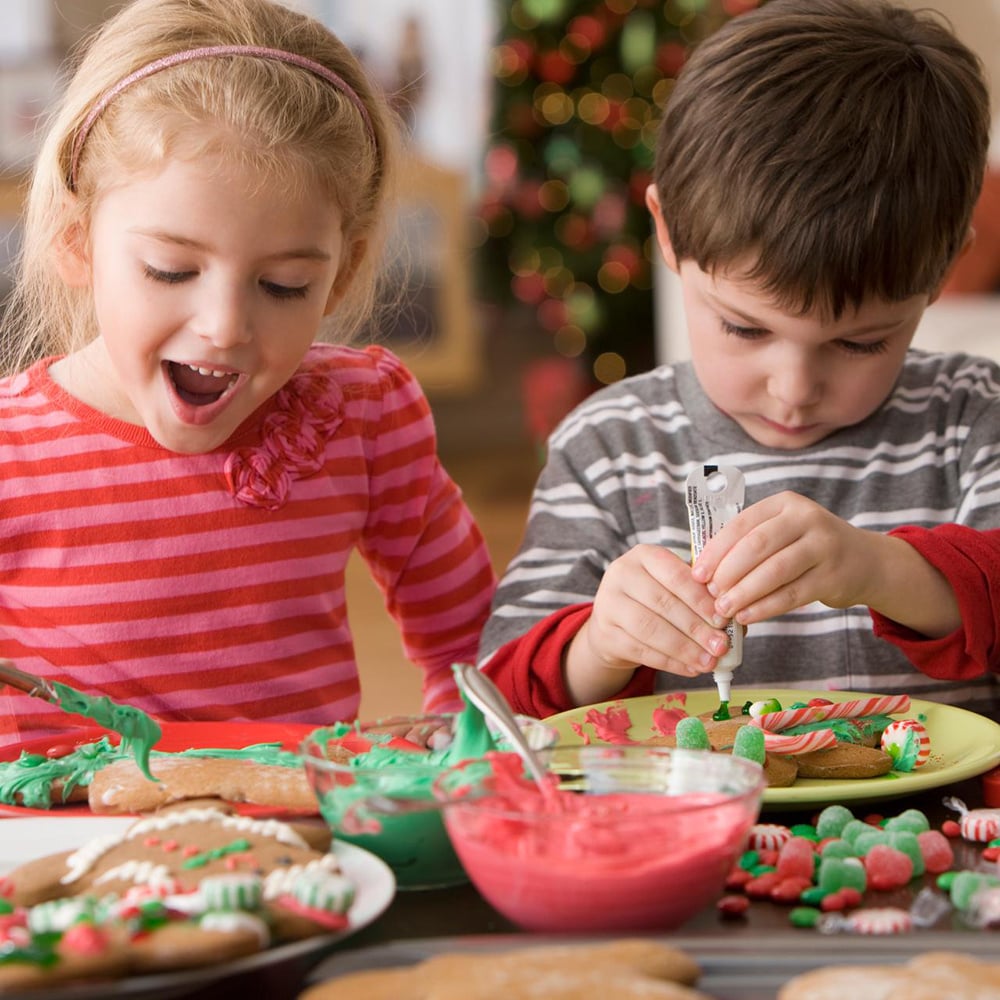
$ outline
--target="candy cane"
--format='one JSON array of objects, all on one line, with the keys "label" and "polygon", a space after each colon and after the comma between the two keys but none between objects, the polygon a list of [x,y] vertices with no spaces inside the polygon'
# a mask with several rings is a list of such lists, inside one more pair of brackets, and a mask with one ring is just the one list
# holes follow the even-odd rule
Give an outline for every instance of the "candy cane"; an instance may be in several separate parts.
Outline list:
[{"label": "candy cane", "polygon": [[836,703],[822,707],[822,720],[849,718],[883,714],[890,715],[908,711],[910,707],[910,699],[908,695],[877,696]]},{"label": "candy cane", "polygon": [[907,711],[911,705],[909,695],[893,695],[891,696],[874,696],[867,698],[767,713],[752,721],[768,731],[778,732],[801,724],[839,719],[855,718],[880,714],[890,715]]},{"label": "candy cane", "polygon": [[816,750],[832,748],[838,742],[832,730],[816,730],[798,735],[790,736],[764,731],[764,745],[766,751],[788,755],[800,754]]},{"label": "candy cane", "polygon": [[802,707],[802,708],[782,710],[767,713],[752,719],[752,723],[770,732],[778,732],[799,725],[819,721],[823,718],[821,707],[813,706]]}]

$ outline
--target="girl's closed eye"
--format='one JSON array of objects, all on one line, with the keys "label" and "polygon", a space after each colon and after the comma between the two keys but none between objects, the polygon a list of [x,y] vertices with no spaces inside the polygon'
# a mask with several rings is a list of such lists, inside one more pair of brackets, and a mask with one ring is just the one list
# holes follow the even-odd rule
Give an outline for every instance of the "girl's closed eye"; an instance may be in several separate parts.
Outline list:
[{"label": "girl's closed eye", "polygon": [[299,286],[295,286],[285,285],[274,282],[261,279],[260,285],[268,295],[280,300],[289,299],[301,299],[306,297],[310,286],[307,284]]},{"label": "girl's closed eye", "polygon": [[143,264],[144,275],[151,280],[167,284],[178,284],[194,276],[196,272],[192,271],[171,271],[158,269],[148,264]]}]

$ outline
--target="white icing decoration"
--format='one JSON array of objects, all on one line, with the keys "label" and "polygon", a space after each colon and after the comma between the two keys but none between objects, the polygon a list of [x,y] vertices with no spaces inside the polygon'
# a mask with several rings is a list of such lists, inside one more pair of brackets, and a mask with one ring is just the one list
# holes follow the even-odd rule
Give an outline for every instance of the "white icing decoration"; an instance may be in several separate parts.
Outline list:
[{"label": "white icing decoration", "polygon": [[202,929],[232,933],[242,930],[250,930],[257,934],[262,948],[268,947],[270,943],[270,933],[266,924],[259,917],[243,912],[221,912],[211,911],[200,918],[199,925]]},{"label": "white icing decoration", "polygon": [[106,908],[93,897],[85,896],[53,900],[37,904],[29,910],[27,919],[30,930],[35,934],[54,933],[63,933],[82,918],[87,918],[101,923],[107,916]]},{"label": "white icing decoration", "polygon": [[264,880],[264,899],[272,900],[284,895],[292,893],[296,879],[303,873],[316,871],[337,874],[340,870],[335,855],[327,854],[320,858],[311,861],[304,865],[295,865],[274,870],[267,875]]},{"label": "white icing decoration", "polygon": [[172,877],[168,867],[148,860],[133,859],[127,861],[104,872],[94,880],[94,885],[99,885],[108,881],[118,880],[140,884],[147,884],[154,887],[162,885],[172,885]]},{"label": "white icing decoration", "polygon": [[276,820],[256,820],[251,817],[230,815],[216,809],[199,808],[172,812],[138,821],[125,832],[124,837],[113,835],[97,838],[87,843],[67,858],[67,871],[60,879],[60,884],[70,884],[90,870],[103,854],[124,841],[152,833],[159,833],[177,826],[199,823],[217,823],[225,828],[270,838],[289,846],[308,850],[310,845],[288,825]]}]

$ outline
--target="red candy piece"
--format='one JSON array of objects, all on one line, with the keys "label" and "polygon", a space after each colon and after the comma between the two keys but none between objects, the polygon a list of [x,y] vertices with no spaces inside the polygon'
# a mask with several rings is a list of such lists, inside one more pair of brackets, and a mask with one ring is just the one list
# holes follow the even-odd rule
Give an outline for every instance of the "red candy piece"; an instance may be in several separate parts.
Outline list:
[{"label": "red candy piece", "polygon": [[949,838],[954,839],[958,838],[961,834],[961,828],[959,823],[954,820],[946,820],[941,825],[941,831],[943,835]]},{"label": "red candy piece", "polygon": [[917,839],[926,870],[929,874],[940,874],[951,869],[955,862],[954,851],[947,837],[943,832],[935,830],[927,830],[917,834]]},{"label": "red candy piece", "polygon": [[752,879],[744,885],[744,890],[749,897],[756,899],[765,899],[769,898],[772,891],[782,878],[776,871],[768,871]]},{"label": "red candy piece", "polygon": [[729,891],[744,888],[753,878],[752,872],[736,866],[728,875],[725,882],[725,888]]},{"label": "red candy piece", "polygon": [[885,844],[877,844],[870,849],[863,859],[866,871],[868,888],[875,890],[887,890],[904,887],[913,878],[913,862],[907,854]]},{"label": "red candy piece", "polygon": [[778,873],[784,877],[799,877],[811,882],[815,871],[815,850],[813,842],[803,837],[793,837],[783,846],[778,855],[776,869]]},{"label": "red candy piece", "polygon": [[58,759],[67,756],[75,751],[76,747],[70,744],[58,744],[49,747],[45,752],[45,756],[50,759]]},{"label": "red candy piece", "polygon": [[859,890],[853,887],[844,887],[826,895],[820,903],[820,908],[825,912],[850,910],[860,906],[863,897]]},{"label": "red candy piece", "polygon": [[727,918],[734,918],[743,916],[748,910],[750,903],[749,899],[743,895],[732,894],[721,897],[717,903],[717,909],[720,915]]},{"label": "red candy piece", "polygon": [[65,932],[59,942],[59,950],[66,953],[72,953],[84,955],[100,955],[108,948],[108,938],[102,930],[86,922],[82,922],[73,925]]},{"label": "red candy piece", "polygon": [[776,903],[797,903],[802,893],[812,885],[811,878],[795,876],[788,876],[778,882],[771,891],[769,898]]}]

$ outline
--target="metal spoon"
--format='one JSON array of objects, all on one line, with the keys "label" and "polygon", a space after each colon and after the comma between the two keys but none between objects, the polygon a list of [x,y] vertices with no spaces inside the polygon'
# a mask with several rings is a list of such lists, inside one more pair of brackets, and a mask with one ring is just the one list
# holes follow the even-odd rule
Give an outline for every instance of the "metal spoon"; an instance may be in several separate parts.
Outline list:
[{"label": "metal spoon", "polygon": [[545,798],[558,808],[561,804],[557,790],[549,780],[546,768],[526,739],[509,704],[497,686],[473,664],[456,665],[455,675],[458,685],[470,702],[478,708],[506,738],[523,760]]}]

